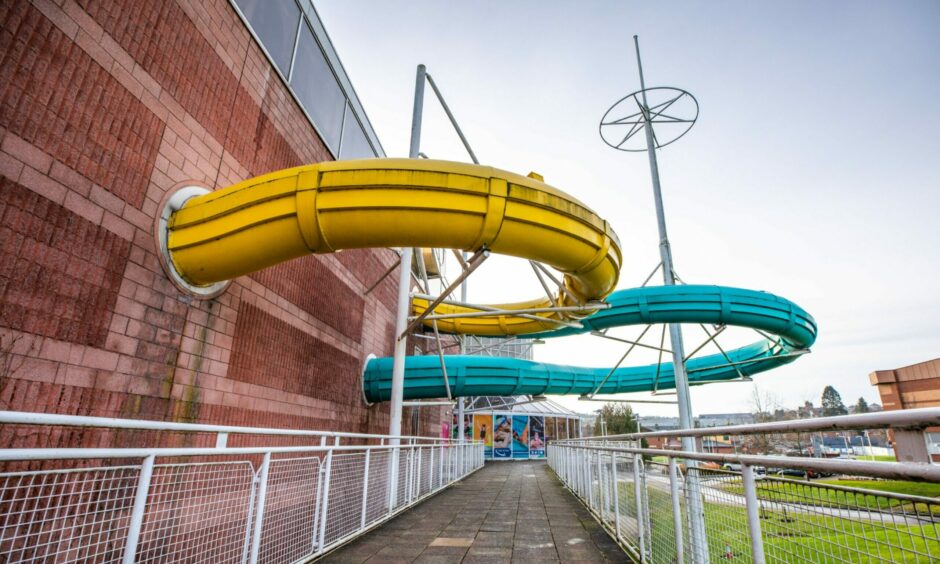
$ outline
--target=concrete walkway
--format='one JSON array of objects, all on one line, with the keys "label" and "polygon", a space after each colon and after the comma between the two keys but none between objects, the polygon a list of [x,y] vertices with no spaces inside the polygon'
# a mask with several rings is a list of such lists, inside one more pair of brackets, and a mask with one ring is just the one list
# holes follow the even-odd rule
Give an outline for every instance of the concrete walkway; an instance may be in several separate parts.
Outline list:
[{"label": "concrete walkway", "polygon": [[628,562],[627,557],[586,510],[561,484],[544,462],[507,462],[487,462],[485,467],[466,479],[326,557],[325,562],[360,563],[406,563],[415,562],[438,563],[470,563],[615,562]]}]

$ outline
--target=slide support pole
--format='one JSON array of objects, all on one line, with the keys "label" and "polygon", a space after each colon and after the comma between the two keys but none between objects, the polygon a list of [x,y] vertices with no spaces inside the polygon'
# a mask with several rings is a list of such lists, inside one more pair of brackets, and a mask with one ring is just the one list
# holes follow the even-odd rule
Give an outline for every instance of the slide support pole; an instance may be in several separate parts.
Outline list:
[{"label": "slide support pole", "polygon": [[[399,445],[401,433],[403,402],[405,358],[407,354],[407,335],[404,334],[408,326],[408,317],[410,310],[411,266],[413,255],[413,247],[404,247],[400,259],[400,272],[396,326],[396,338],[394,352],[391,397],[389,434],[392,445]],[[409,158],[417,158],[420,150],[420,142],[426,68],[422,63],[417,66]],[[397,489],[400,449],[393,449],[394,454],[391,466],[390,485],[392,496],[390,506],[395,507]]]}]

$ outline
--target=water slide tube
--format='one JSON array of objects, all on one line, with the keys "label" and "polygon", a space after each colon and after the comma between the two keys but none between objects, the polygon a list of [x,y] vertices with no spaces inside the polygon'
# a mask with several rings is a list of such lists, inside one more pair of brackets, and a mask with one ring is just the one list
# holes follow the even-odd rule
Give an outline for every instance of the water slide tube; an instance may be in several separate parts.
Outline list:
[{"label": "water slide tube", "polygon": [[[777,337],[723,354],[689,360],[690,381],[697,383],[731,379],[776,367],[790,361],[812,344],[817,329],[811,317],[793,303],[766,293],[712,286],[651,287],[614,292],[621,266],[620,244],[610,226],[582,203],[539,180],[483,166],[432,160],[373,159],[322,163],[275,172],[180,202],[167,217],[164,251],[174,275],[194,288],[205,287],[310,253],[326,253],[355,248],[407,246],[483,250],[539,261],[563,272],[565,290],[553,297],[487,307],[514,310],[549,307],[552,302],[578,310],[523,317],[512,314],[438,321],[439,330],[476,335],[560,336],[573,333],[551,320],[580,320],[584,332],[624,325],[676,322],[739,325],[763,330]],[[444,358],[456,395],[495,395],[591,392],[610,370],[556,366],[513,359],[461,356]],[[672,388],[672,364],[618,369],[600,391],[607,393]],[[443,375],[437,357],[407,357],[405,398],[444,397]],[[365,370],[363,386],[368,401],[389,399],[392,359],[372,359]],[[444,304],[435,308],[439,315],[477,309]],[[415,314],[427,308],[427,301],[414,300]],[[609,310],[589,307],[606,297]]]},{"label": "water slide tube", "polygon": [[[759,330],[771,337],[743,347],[717,354],[690,359],[686,364],[689,380],[692,385],[731,380],[769,370],[791,362],[808,350],[815,340],[817,329],[814,319],[798,306],[783,298],[764,292],[718,286],[682,285],[637,288],[615,292],[605,300],[611,307],[582,320],[583,329],[565,328],[536,336],[554,337],[631,325],[670,323],[693,323],[746,327]],[[477,356],[447,356],[444,360],[452,393],[456,396],[541,394],[587,394],[595,391],[602,382],[599,393],[608,394],[673,389],[675,385],[672,363],[619,368],[610,375],[610,368],[591,368],[549,364],[517,359]],[[438,356],[416,356],[406,358],[405,399],[435,398],[447,396]],[[376,358],[367,363],[363,378],[364,395],[369,402],[389,400],[391,385],[392,358]]]},{"label": "water slide tube", "polygon": [[[282,170],[187,200],[167,220],[166,248],[173,271],[190,286],[202,287],[250,273],[302,255],[370,247],[428,247],[462,249],[473,252],[482,250],[539,261],[563,272],[565,289],[553,298],[559,305],[574,308],[607,297],[616,287],[621,261],[619,242],[609,225],[581,202],[538,180],[484,166],[421,159],[370,159],[355,161],[336,161]],[[475,335],[510,335],[538,333],[558,327],[552,322],[510,315],[497,318],[473,318],[447,324],[449,329]],[[548,296],[520,303],[490,305],[504,309],[544,308],[553,305]],[[595,310],[536,314],[543,318],[582,318]],[[465,309],[458,306],[440,306],[437,313],[452,313]]]}]

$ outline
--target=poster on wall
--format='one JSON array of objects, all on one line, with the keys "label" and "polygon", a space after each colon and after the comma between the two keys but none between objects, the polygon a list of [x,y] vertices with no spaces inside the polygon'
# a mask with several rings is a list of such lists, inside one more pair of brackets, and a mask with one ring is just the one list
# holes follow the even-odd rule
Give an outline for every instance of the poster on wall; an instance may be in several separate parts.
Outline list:
[{"label": "poster on wall", "polygon": [[[464,439],[469,440],[473,439],[473,414],[464,414],[464,431],[465,435]],[[452,415],[451,438],[457,439],[459,434],[459,418],[458,413],[455,409]]]},{"label": "poster on wall", "polygon": [[464,430],[465,434],[464,439],[467,440],[474,440],[474,418],[473,414],[464,414]]},{"label": "poster on wall", "polygon": [[492,457],[493,441],[493,419],[491,415],[475,414],[473,417],[473,439],[484,442],[484,456],[488,458]]},{"label": "poster on wall", "polygon": [[493,459],[506,459],[511,458],[512,450],[512,424],[508,415],[494,415],[493,446]]},{"label": "poster on wall", "polygon": [[545,418],[542,416],[530,416],[529,419],[528,439],[529,455],[530,458],[545,458],[546,453],[545,448]]},{"label": "poster on wall", "polygon": [[512,415],[512,459],[525,459],[529,457],[529,448],[528,441],[529,433],[528,425],[529,417],[526,415]]}]

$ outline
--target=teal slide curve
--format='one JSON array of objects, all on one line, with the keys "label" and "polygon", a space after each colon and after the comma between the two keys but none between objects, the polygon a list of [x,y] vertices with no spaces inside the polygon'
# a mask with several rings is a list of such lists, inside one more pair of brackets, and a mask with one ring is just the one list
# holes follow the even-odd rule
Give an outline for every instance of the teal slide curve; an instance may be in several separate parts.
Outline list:
[{"label": "teal slide curve", "polygon": [[[719,354],[690,359],[686,364],[691,385],[730,380],[763,372],[791,362],[809,349],[816,339],[817,327],[813,318],[793,302],[766,292],[718,286],[698,285],[680,285],[636,288],[614,292],[605,300],[611,307],[582,320],[582,329],[567,328],[530,336],[548,338],[604,330],[615,327],[669,323],[683,323],[733,326],[756,329],[769,337],[755,343]],[[590,394],[607,376],[611,369],[557,365],[517,359],[480,356],[446,356],[444,360],[453,396],[544,394]],[[618,368],[598,392],[606,394],[672,389],[675,385],[672,362],[660,364]],[[404,399],[438,398],[447,396],[439,358],[435,356],[411,356],[406,358],[404,392]],[[393,358],[385,357],[369,360],[363,374],[363,388],[366,399],[371,402],[390,400]]]}]

